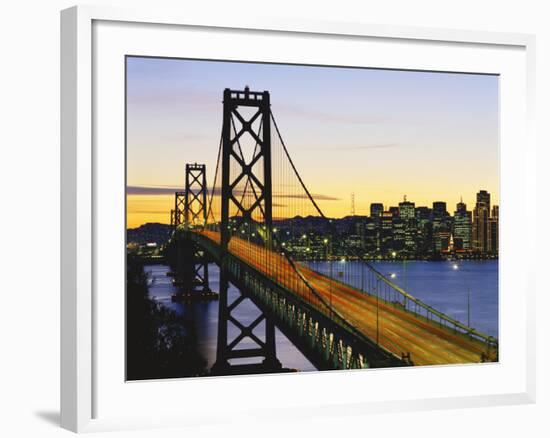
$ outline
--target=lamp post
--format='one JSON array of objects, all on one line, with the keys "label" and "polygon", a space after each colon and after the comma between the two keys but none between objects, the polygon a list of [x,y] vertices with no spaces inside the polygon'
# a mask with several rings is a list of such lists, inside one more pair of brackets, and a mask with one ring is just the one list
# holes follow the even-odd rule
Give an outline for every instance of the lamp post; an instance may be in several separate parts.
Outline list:
[{"label": "lamp post", "polygon": [[361,270],[361,290],[364,294],[365,290],[364,280],[365,270],[363,264],[362,262],[361,264],[361,258],[359,261],[359,266]]},{"label": "lamp post", "polygon": [[[464,285],[466,286],[467,292],[467,326],[471,328],[471,289],[469,284],[465,281],[463,281]],[[454,265],[453,263],[453,270],[457,271],[460,269],[459,265],[455,263]]]},{"label": "lamp post", "polygon": [[377,277],[376,282],[376,344],[379,345],[379,287],[380,279],[381,278]]},{"label": "lamp post", "polygon": [[323,241],[325,245],[325,252],[326,256],[329,260],[330,279],[329,280],[329,303],[331,314],[331,318],[333,313],[332,304],[332,291],[333,273],[332,258],[329,253],[329,241],[326,237]]},{"label": "lamp post", "polygon": [[[407,290],[407,260],[406,255],[403,259],[403,288],[406,292]],[[404,296],[404,303],[403,303],[405,310],[407,306],[406,296]]]},{"label": "lamp post", "polygon": [[[407,259],[405,254],[403,257],[402,271],[403,275],[403,290],[407,291]],[[403,305],[406,310],[407,307],[407,297],[403,295]],[[395,260],[396,255],[396,251],[392,252],[392,256]]]},{"label": "lamp post", "polygon": [[470,288],[468,285],[467,290],[467,324],[469,328],[471,326],[470,315]]},{"label": "lamp post", "polygon": [[[390,276],[390,277],[393,281],[397,276],[397,274],[395,273],[391,273]],[[393,289],[394,291],[394,299],[396,299],[395,293],[395,289]],[[391,300],[391,293],[390,291],[390,297],[389,297]],[[387,296],[386,298],[388,298]]]},{"label": "lamp post", "polygon": [[[396,256],[398,254],[394,251],[393,250],[391,254],[392,256],[393,262],[395,262]],[[391,273],[390,276],[390,278],[394,279],[396,276],[396,274],[395,273]]]}]

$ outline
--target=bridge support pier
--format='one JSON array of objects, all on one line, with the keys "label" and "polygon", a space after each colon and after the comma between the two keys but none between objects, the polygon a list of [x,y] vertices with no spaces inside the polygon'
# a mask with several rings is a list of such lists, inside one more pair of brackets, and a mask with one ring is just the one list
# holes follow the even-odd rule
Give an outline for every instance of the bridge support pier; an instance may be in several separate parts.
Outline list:
[{"label": "bridge support pier", "polygon": [[173,282],[175,286],[179,289],[178,293],[172,296],[173,301],[185,300],[198,298],[209,299],[214,299],[218,296],[211,291],[209,283],[208,258],[205,252],[201,249],[191,240],[183,238],[177,241],[178,248],[177,263],[176,270],[177,274]]}]

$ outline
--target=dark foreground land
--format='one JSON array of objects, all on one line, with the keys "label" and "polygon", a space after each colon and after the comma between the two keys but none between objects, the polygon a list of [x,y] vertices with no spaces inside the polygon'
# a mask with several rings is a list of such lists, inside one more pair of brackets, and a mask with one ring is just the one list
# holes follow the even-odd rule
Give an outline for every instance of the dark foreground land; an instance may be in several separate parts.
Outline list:
[{"label": "dark foreground land", "polygon": [[202,376],[207,375],[206,360],[197,352],[196,339],[192,325],[187,322],[173,311],[162,306],[148,297],[147,277],[144,272],[142,263],[138,258],[128,257],[127,270],[127,296],[126,333],[127,338],[126,365],[126,380],[136,380]]}]

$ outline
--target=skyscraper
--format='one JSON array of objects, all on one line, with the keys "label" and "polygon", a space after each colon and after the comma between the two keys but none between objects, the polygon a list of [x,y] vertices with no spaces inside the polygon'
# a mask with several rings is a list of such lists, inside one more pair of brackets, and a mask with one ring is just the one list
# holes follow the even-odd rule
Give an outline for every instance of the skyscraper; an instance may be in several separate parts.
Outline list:
[{"label": "skyscraper", "polygon": [[459,203],[457,203],[456,207],[455,216],[456,214],[456,213],[465,214],[467,211],[467,207],[465,203],[464,204],[461,197],[461,199]]},{"label": "skyscraper", "polygon": [[370,217],[374,218],[377,217],[381,217],[383,210],[384,212],[384,208],[383,204],[379,203],[371,203],[370,206]]},{"label": "skyscraper", "polygon": [[454,214],[453,231],[454,246],[456,250],[471,250],[472,219],[472,213],[468,211],[466,205],[462,201],[457,204]]},{"label": "skyscraper", "polygon": [[488,223],[488,236],[487,240],[488,244],[487,252],[494,255],[497,255],[499,250],[499,205],[494,205],[491,210],[491,216]]},{"label": "skyscraper", "polygon": [[406,221],[398,217],[392,217],[392,230],[393,238],[392,249],[397,251],[401,251],[405,248],[406,230]]},{"label": "skyscraper", "polygon": [[432,212],[434,219],[438,218],[440,219],[445,217],[449,215],[446,209],[446,202],[440,201],[434,201],[433,204]]},{"label": "skyscraper", "polygon": [[420,253],[425,255],[431,253],[433,249],[433,234],[432,221],[431,219],[432,215],[432,211],[430,208],[423,206],[415,208],[415,213],[417,225],[417,239],[416,237],[417,245],[417,249]]},{"label": "skyscraper", "polygon": [[438,253],[447,249],[451,232],[449,217],[449,214],[446,209],[446,202],[440,201],[434,201],[432,210],[433,224],[433,243],[435,252]]},{"label": "skyscraper", "polygon": [[370,254],[374,254],[380,251],[379,232],[378,226],[379,220],[378,218],[371,218],[366,219],[364,223],[365,227],[364,234],[364,248],[366,252]]},{"label": "skyscraper", "polygon": [[399,217],[402,219],[406,220],[415,218],[415,203],[406,200],[406,196],[405,196],[403,201],[398,204],[399,206]]},{"label": "skyscraper", "polygon": [[481,190],[477,193],[476,198],[476,202],[478,203],[482,202],[486,205],[488,210],[490,211],[490,193],[484,190]]},{"label": "skyscraper", "polygon": [[385,254],[391,250],[393,246],[393,222],[392,224],[393,216],[389,211],[384,211],[381,216],[380,221],[380,250],[382,254]]},{"label": "skyscraper", "polygon": [[404,240],[404,248],[407,252],[411,253],[415,253],[417,248],[417,224],[415,206],[414,202],[407,201],[406,194],[403,201],[399,203],[399,217],[404,223],[404,229],[405,233]]},{"label": "skyscraper", "polygon": [[486,190],[482,190],[476,194],[476,205],[473,212],[472,233],[472,247],[473,251],[483,254],[487,253],[488,249],[488,232],[490,205],[490,195]]},{"label": "skyscraper", "polygon": [[425,206],[415,207],[415,214],[416,218],[420,221],[424,220],[427,221],[431,220],[431,218],[432,210]]},{"label": "skyscraper", "polygon": [[434,234],[434,248],[437,253],[448,250],[451,238],[452,237],[451,232],[445,229],[441,229]]}]

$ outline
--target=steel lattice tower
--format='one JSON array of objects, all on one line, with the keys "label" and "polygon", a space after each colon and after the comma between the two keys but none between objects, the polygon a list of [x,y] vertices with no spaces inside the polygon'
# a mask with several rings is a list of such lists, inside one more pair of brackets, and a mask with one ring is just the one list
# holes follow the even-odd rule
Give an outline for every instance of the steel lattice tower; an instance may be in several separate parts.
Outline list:
[{"label": "steel lattice tower", "polygon": [[[185,181],[185,192],[175,192],[174,225],[177,232],[178,225],[184,225],[186,230],[195,226],[204,226],[207,214],[206,209],[207,203],[206,166],[202,164],[186,164]],[[208,260],[204,251],[189,239],[180,239],[177,251],[177,263],[178,279],[176,283],[180,290],[173,298],[178,299],[184,299],[198,297],[202,295],[211,299],[211,291],[209,285]]]},{"label": "steel lattice tower", "polygon": [[[229,243],[232,234],[230,224],[230,206],[235,207],[241,214],[233,226],[238,228],[239,224],[253,222],[253,214],[260,212],[265,232],[264,239],[266,247],[270,248],[272,244],[272,199],[270,97],[269,91],[251,92],[247,87],[241,91],[225,89],[223,100],[221,211],[221,244],[224,255],[221,262],[219,316],[217,359],[213,371],[221,373],[246,373],[260,368],[261,371],[273,371],[282,368],[276,356],[275,339],[275,327],[272,319],[263,313],[247,327],[238,321],[231,313],[246,297],[243,292],[233,303],[228,304],[228,265],[227,260]],[[249,206],[243,205],[237,186],[244,178],[248,178],[254,186],[256,200]],[[257,144],[257,151],[248,161],[240,150],[239,140],[248,134]],[[230,365],[229,359],[256,358],[264,357],[263,363],[256,365]],[[228,343],[227,329],[230,322],[241,331],[236,339]],[[261,321],[265,321],[265,341],[260,340],[253,332]],[[246,336],[255,342],[255,348],[237,349],[239,342]],[[240,106],[256,109],[249,119],[244,113],[239,111]],[[233,116],[241,124],[238,133],[233,123]],[[258,119],[262,127],[255,131],[253,125]],[[261,166],[262,172],[254,173],[255,165]],[[231,174],[232,167],[235,174]]]},{"label": "steel lattice tower", "polygon": [[185,224],[187,227],[199,225],[204,226],[207,218],[207,196],[206,173],[206,165],[194,163],[196,164],[186,164],[185,202],[184,207]]},{"label": "steel lattice tower", "polygon": [[175,193],[174,216],[174,220],[173,224],[176,229],[179,225],[184,225],[185,211],[185,192],[177,192]]}]

